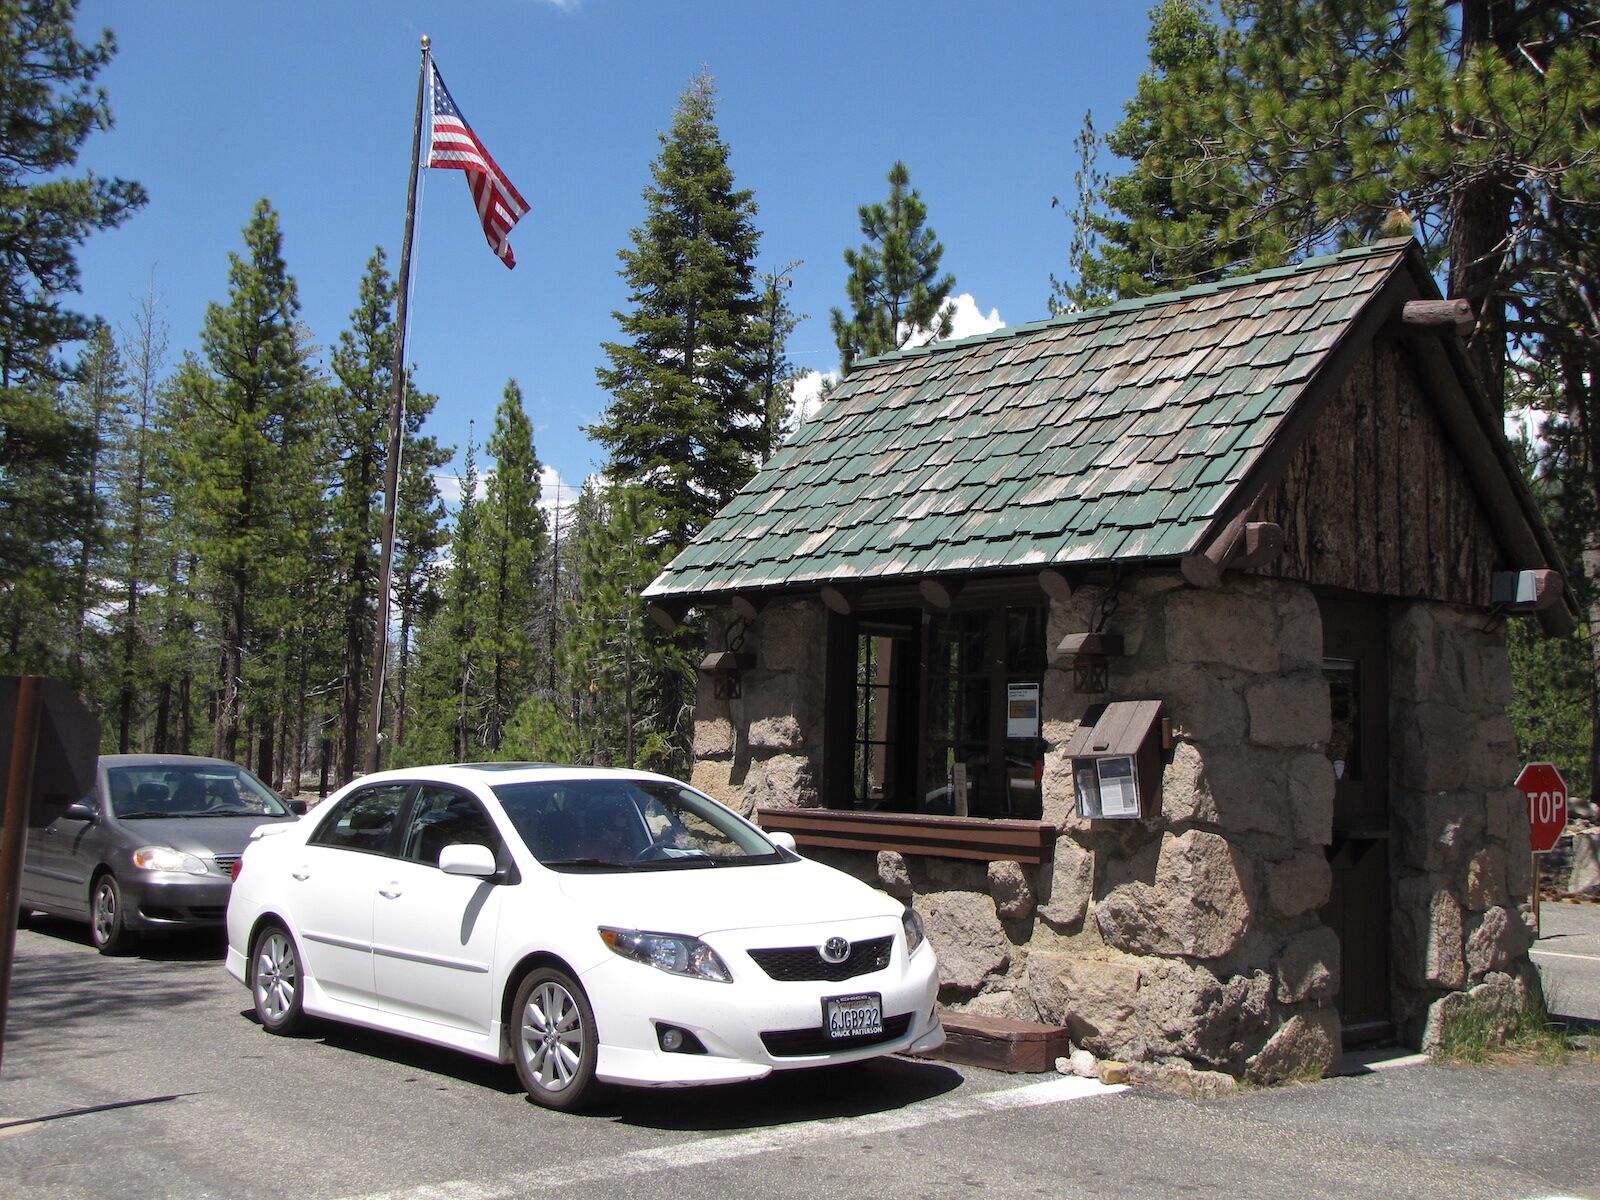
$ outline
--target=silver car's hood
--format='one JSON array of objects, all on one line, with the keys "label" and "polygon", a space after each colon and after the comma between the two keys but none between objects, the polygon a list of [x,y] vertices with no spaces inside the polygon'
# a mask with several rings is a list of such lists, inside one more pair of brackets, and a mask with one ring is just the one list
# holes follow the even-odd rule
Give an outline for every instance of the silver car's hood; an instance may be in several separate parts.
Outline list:
[{"label": "silver car's hood", "polygon": [[256,815],[180,818],[145,818],[123,819],[117,821],[126,838],[140,845],[159,845],[198,855],[237,855],[243,852],[253,830],[262,825],[285,825],[294,823],[295,817],[272,818]]}]

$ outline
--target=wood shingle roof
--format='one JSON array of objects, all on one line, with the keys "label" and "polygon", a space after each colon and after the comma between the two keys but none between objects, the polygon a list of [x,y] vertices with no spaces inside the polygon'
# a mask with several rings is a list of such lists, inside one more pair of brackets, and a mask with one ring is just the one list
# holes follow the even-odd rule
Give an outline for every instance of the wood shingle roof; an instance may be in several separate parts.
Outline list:
[{"label": "wood shingle roof", "polygon": [[944,575],[1082,563],[1172,558],[1193,553],[1281,428],[1288,412],[1386,282],[1414,252],[1409,241],[1390,241],[1294,265],[862,362],[810,420],[645,591],[647,597],[682,597],[839,583],[869,577]]}]

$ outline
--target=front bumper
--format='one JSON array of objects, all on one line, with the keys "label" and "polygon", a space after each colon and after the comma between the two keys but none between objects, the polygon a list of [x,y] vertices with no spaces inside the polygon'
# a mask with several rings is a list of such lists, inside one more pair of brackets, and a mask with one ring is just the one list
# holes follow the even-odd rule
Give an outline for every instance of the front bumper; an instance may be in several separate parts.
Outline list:
[{"label": "front bumper", "polygon": [[[938,970],[932,949],[925,944],[907,959],[903,938],[898,936],[887,968],[838,982],[812,980],[787,982],[771,979],[737,947],[709,937],[735,975],[732,984],[678,977],[622,958],[612,958],[584,973],[583,982],[594,1008],[600,1041],[597,1075],[602,1081],[639,1086],[673,1086],[758,1079],[774,1071],[845,1063],[900,1052],[928,1052],[944,1042],[937,1012]],[[884,1032],[880,1037],[830,1044],[822,1028],[824,999],[865,993],[881,995]],[[666,1052],[659,1046],[658,1029],[669,1025],[693,1034],[705,1053]]]},{"label": "front bumper", "polygon": [[128,928],[138,930],[201,928],[217,928],[224,924],[232,884],[230,879],[161,872],[138,872],[117,877],[123,900],[123,920]]}]

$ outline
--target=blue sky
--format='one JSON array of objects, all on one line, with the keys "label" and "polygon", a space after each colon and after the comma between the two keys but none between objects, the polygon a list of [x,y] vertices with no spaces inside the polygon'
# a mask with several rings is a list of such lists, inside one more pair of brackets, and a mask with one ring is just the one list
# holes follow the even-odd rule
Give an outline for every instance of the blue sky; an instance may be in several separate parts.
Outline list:
[{"label": "blue sky", "polygon": [[152,284],[171,332],[172,359],[197,345],[206,302],[226,298],[227,261],[258,198],[269,197],[282,216],[287,264],[299,283],[304,319],[319,345],[331,346],[346,323],[366,261],[380,243],[397,269],[421,33],[431,35],[436,62],[465,116],[532,207],[511,236],[519,266],[508,272],[486,247],[459,172],[425,171],[416,248],[409,356],[422,387],[441,397],[429,430],[460,450],[472,420],[481,445],[508,377],[520,381],[542,459],[573,486],[601,465],[604,452],[581,433],[607,403],[593,375],[627,298],[615,254],[644,215],[641,192],[679,92],[702,65],[717,78],[720,126],[740,185],[755,190],[764,268],[800,260],[791,300],[808,318],[790,339],[795,364],[822,372],[837,367],[828,310],[844,303],[843,249],[860,243],[856,207],[884,196],[889,165],[904,158],[946,250],[944,264],[981,313],[1014,324],[1044,316],[1051,272],[1064,268],[1069,226],[1051,196],[1071,197],[1075,137],[1087,108],[1103,130],[1116,121],[1145,64],[1146,0],[882,3],[842,0],[781,4],[757,0],[339,0],[232,3],[215,0],[83,0],[79,30],[114,29],[120,54],[99,80],[109,93],[117,127],[88,141],[82,160],[96,171],[143,181],[151,203],[119,230],[95,236],[80,253],[84,290],[77,307],[121,326]]}]

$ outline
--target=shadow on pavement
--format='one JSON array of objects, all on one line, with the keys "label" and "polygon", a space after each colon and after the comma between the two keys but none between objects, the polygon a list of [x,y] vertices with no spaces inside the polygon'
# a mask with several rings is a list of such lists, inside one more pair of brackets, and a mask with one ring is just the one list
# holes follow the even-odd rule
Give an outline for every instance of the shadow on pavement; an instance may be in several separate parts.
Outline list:
[{"label": "shadow on pavement", "polygon": [[839,1066],[775,1072],[761,1081],[678,1090],[610,1088],[588,1114],[628,1125],[659,1130],[708,1132],[772,1127],[830,1118],[853,1117],[893,1111],[949,1093],[964,1083],[960,1073],[942,1064],[887,1057]]}]

